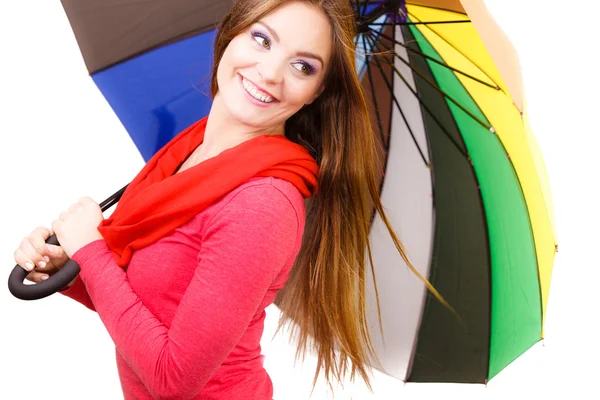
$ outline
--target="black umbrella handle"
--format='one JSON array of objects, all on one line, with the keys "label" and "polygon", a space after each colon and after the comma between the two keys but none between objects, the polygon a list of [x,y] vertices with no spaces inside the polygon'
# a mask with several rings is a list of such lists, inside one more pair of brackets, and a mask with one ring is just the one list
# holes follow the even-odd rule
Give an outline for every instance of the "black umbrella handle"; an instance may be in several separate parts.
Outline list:
[{"label": "black umbrella handle", "polygon": [[[16,297],[23,300],[35,300],[44,298],[53,294],[65,288],[72,280],[76,278],[80,271],[80,267],[74,260],[68,260],[66,264],[57,272],[44,281],[34,284],[26,285],[24,282],[29,272],[17,264],[11,273],[8,282],[9,291]],[[127,186],[127,185],[104,201],[100,205],[102,213],[118,202]],[[54,233],[46,241],[47,244],[60,245]]]},{"label": "black umbrella handle", "polygon": [[[35,284],[25,285],[24,281],[29,272],[24,269],[20,266],[16,265],[9,277],[8,285],[11,293],[16,297],[23,300],[35,300],[43,298],[55,293],[67,286],[69,282],[76,278],[80,271],[80,267],[74,260],[69,260],[61,269],[46,280]],[[46,244],[59,245],[56,235],[53,235],[46,240]]]}]

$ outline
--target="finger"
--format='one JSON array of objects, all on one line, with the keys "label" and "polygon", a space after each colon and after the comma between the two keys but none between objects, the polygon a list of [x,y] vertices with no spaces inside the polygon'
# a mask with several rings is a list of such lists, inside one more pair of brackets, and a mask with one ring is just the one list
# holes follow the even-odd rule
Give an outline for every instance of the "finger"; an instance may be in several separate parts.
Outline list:
[{"label": "finger", "polygon": [[30,236],[37,235],[41,235],[45,242],[49,237],[53,235],[53,231],[45,227],[41,226],[36,228],[31,232]]},{"label": "finger", "polygon": [[64,264],[69,259],[62,247],[48,244],[46,244],[44,250],[44,254],[50,257],[50,261],[56,263],[54,264],[60,265]]},{"label": "finger", "polygon": [[76,204],[71,205],[68,210],[69,213],[71,213],[78,209],[80,206],[80,204],[78,203],[74,203]]},{"label": "finger", "polygon": [[93,204],[97,204],[92,198],[88,196],[84,196],[79,199],[79,203],[86,204],[86,203]]},{"label": "finger", "polygon": [[43,281],[44,280],[48,279],[49,275],[44,273],[33,271],[27,275],[25,279],[32,282],[38,283]]},{"label": "finger", "polygon": [[34,262],[28,258],[20,247],[14,252],[14,258],[16,263],[21,267],[27,271],[29,271],[33,270],[34,266]]},{"label": "finger", "polygon": [[29,238],[24,238],[21,243],[19,247],[29,261],[34,262],[32,263],[42,268],[46,267],[46,262],[44,258],[42,253],[41,255],[32,244]]},{"label": "finger", "polygon": [[69,212],[62,212],[59,216],[59,220],[62,221],[66,221],[69,214]]},{"label": "finger", "polygon": [[[46,267],[43,269],[39,269],[41,268],[37,267],[31,272],[37,272],[42,274],[46,274],[50,276],[54,275],[57,271],[58,272],[61,268],[54,266],[56,265],[51,262],[47,263]],[[64,266],[64,264],[60,264],[56,263],[59,265]]]},{"label": "finger", "polygon": [[[38,254],[42,256],[47,264],[50,260],[49,256],[45,255],[45,239],[44,234],[46,234],[50,231],[44,228],[45,230],[43,233],[40,229],[36,229],[29,237],[29,241],[33,247],[34,247]],[[44,267],[40,265],[40,267]]]}]

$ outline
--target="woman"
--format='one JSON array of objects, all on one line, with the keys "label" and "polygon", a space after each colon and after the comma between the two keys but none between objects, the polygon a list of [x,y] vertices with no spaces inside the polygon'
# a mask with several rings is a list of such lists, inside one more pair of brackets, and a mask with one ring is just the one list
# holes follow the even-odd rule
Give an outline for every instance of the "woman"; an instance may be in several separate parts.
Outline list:
[{"label": "woman", "polygon": [[[215,44],[215,62],[211,84],[213,103],[209,115],[182,132],[150,160],[127,189],[112,216],[105,220],[97,203],[85,197],[52,223],[52,230],[38,227],[15,252],[15,261],[30,272],[28,279],[36,283],[57,271],[70,257],[79,263],[82,272],[62,293],[97,311],[115,344],[118,369],[125,399],[272,399],[272,384],[261,363],[260,344],[266,307],[275,301],[284,313],[279,328],[287,322],[296,322],[303,352],[312,338],[328,382],[358,372],[370,388],[367,364],[376,362],[365,318],[365,279],[369,229],[373,207],[380,213],[405,261],[403,249],[384,214],[378,194],[382,148],[371,130],[365,98],[355,71],[354,16],[348,0],[238,0],[220,24]],[[43,244],[54,231],[62,247]]]}]

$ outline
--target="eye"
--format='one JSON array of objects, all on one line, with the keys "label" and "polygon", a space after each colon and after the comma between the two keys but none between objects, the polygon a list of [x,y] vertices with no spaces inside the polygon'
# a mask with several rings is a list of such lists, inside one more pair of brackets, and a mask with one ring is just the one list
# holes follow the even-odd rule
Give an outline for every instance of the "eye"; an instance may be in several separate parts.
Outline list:
[{"label": "eye", "polygon": [[254,31],[251,34],[256,42],[257,42],[263,47],[266,49],[270,49],[270,41],[267,35],[266,35],[260,32]]},{"label": "eye", "polygon": [[311,75],[315,73],[315,69],[313,66],[306,62],[299,62],[294,64],[301,67],[298,68],[297,66],[296,69],[297,69],[301,72],[306,75]]}]

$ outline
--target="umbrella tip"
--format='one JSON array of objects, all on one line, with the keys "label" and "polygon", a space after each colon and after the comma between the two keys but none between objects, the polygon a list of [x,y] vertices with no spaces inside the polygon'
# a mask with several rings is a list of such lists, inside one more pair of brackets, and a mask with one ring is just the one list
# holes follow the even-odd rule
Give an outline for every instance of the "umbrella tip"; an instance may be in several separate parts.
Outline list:
[{"label": "umbrella tip", "polygon": [[491,133],[495,133],[496,132],[494,128],[495,127],[490,127],[489,130]]}]

